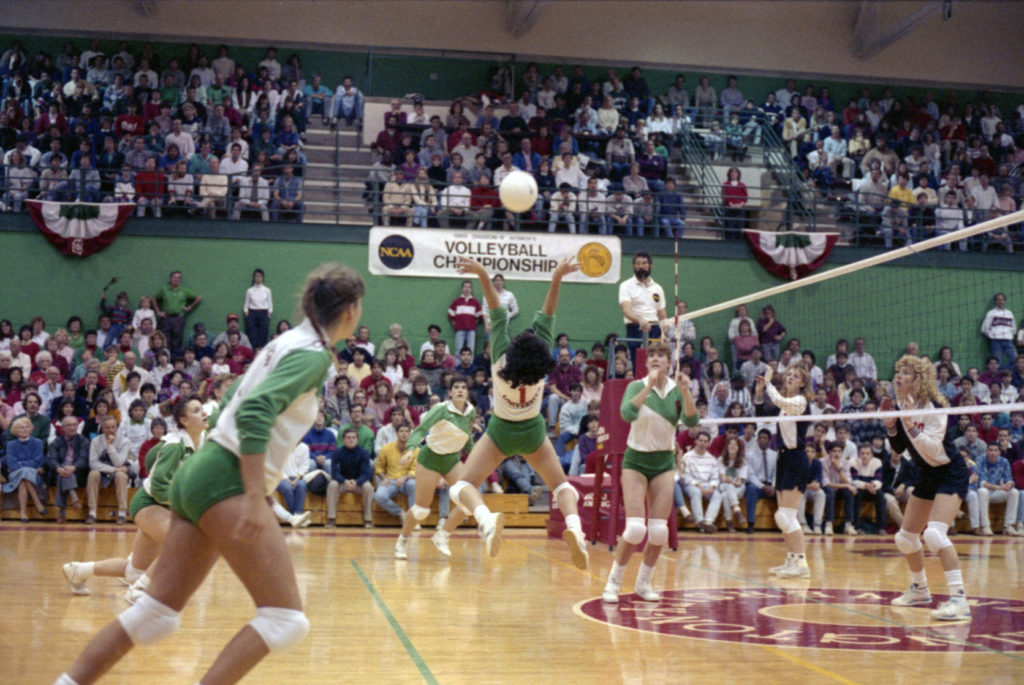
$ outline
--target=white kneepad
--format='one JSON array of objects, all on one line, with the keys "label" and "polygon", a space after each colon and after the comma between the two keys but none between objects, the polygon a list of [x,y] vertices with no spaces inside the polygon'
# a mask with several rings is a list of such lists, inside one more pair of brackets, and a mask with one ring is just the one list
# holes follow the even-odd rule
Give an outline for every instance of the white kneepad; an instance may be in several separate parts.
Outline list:
[{"label": "white kneepad", "polygon": [[785,534],[791,533],[801,529],[798,519],[796,510],[791,508],[780,507],[774,515],[774,519],[781,531]]},{"label": "white kneepad", "polygon": [[461,480],[450,486],[449,491],[450,502],[455,503],[467,516],[471,516],[472,512],[460,501],[459,495],[463,488],[468,487],[472,487],[472,484],[466,481],[461,481]]},{"label": "white kneepad", "polygon": [[146,645],[153,644],[163,639],[176,631],[180,624],[180,617],[179,612],[173,610],[147,594],[142,594],[133,605],[120,614],[117,618],[123,629],[134,645]]},{"label": "white kneepad", "polygon": [[636,545],[642,542],[647,531],[645,519],[641,517],[627,517],[624,530],[622,534],[622,540],[628,543]]},{"label": "white kneepad", "polygon": [[429,516],[430,512],[430,507],[423,507],[414,504],[410,509],[411,512],[416,521],[421,522],[425,520]]},{"label": "white kneepad", "polygon": [[666,520],[659,519],[648,522],[648,544],[655,546],[663,546],[668,540],[669,534],[669,530]]},{"label": "white kneepad", "polygon": [[894,539],[896,546],[903,555],[910,555],[922,549],[922,545],[919,536],[911,533],[901,528],[895,535]]},{"label": "white kneepad", "polygon": [[271,652],[289,648],[301,642],[309,631],[310,625],[308,620],[302,611],[273,607],[259,607],[257,611],[257,616],[248,623],[261,637]]},{"label": "white kneepad", "polygon": [[929,550],[934,553],[938,553],[943,549],[954,545],[949,539],[947,533],[948,529],[948,525],[937,521],[930,521],[927,526],[923,534],[923,539]]},{"label": "white kneepad", "polygon": [[579,493],[567,480],[554,489],[552,492],[552,497],[557,501],[560,492],[564,489],[568,489],[574,496],[577,503],[579,499]]}]

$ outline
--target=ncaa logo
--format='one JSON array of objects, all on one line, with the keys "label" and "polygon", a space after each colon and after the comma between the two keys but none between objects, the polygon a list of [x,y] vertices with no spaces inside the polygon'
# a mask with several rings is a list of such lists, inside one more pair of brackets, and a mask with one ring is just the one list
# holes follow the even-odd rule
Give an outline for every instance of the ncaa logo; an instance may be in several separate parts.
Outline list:
[{"label": "ncaa logo", "polygon": [[406,267],[412,262],[414,255],[414,250],[411,242],[403,236],[398,234],[392,234],[381,241],[378,250],[378,255],[381,262],[387,267],[394,270],[400,270]]}]

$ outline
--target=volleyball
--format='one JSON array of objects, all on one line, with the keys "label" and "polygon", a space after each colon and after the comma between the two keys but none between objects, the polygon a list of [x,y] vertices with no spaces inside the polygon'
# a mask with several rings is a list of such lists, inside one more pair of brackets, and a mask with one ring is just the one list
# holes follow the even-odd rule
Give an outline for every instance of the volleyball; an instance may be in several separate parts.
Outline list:
[{"label": "volleyball", "polygon": [[538,196],[538,186],[533,176],[523,171],[516,170],[509,173],[502,181],[499,187],[499,195],[504,207],[512,212],[518,213],[530,210],[534,205]]}]

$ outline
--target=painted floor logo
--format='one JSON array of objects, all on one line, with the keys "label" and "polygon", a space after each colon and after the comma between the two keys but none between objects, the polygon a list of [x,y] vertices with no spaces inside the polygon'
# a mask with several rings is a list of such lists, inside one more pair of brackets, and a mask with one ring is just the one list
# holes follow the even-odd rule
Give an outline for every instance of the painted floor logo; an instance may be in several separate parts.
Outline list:
[{"label": "painted floor logo", "polygon": [[605,604],[598,598],[577,603],[573,610],[585,618],[617,627],[674,636],[726,642],[825,649],[924,652],[1024,652],[1024,601],[984,597],[971,599],[972,621],[945,622],[932,619],[929,612],[947,597],[935,595],[931,607],[892,607],[889,602],[901,592],[851,589],[765,589],[716,589],[663,591],[660,603],[644,602],[635,594],[621,594],[619,604]]}]

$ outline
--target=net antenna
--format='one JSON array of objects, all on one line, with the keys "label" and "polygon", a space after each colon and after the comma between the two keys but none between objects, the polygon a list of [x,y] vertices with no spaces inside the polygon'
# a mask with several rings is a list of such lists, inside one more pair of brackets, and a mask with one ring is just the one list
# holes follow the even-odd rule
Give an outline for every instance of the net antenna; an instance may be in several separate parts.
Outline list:
[{"label": "net antenna", "polygon": [[677,375],[679,370],[678,361],[681,355],[682,336],[679,326],[679,315],[678,311],[679,297],[679,243],[681,230],[673,229],[674,239],[674,305],[673,328],[675,339],[675,354],[673,355],[671,367],[671,374],[674,379]]},{"label": "net antenna", "polygon": [[[998,217],[900,248],[777,286],[738,297],[687,313],[689,320],[723,311],[755,299],[762,299],[857,272],[864,269],[896,260],[944,245],[966,240],[970,237],[986,233],[1024,221],[1024,209]],[[678,245],[676,246],[676,298],[678,302]],[[663,327],[678,321],[678,315],[660,322]]]}]

